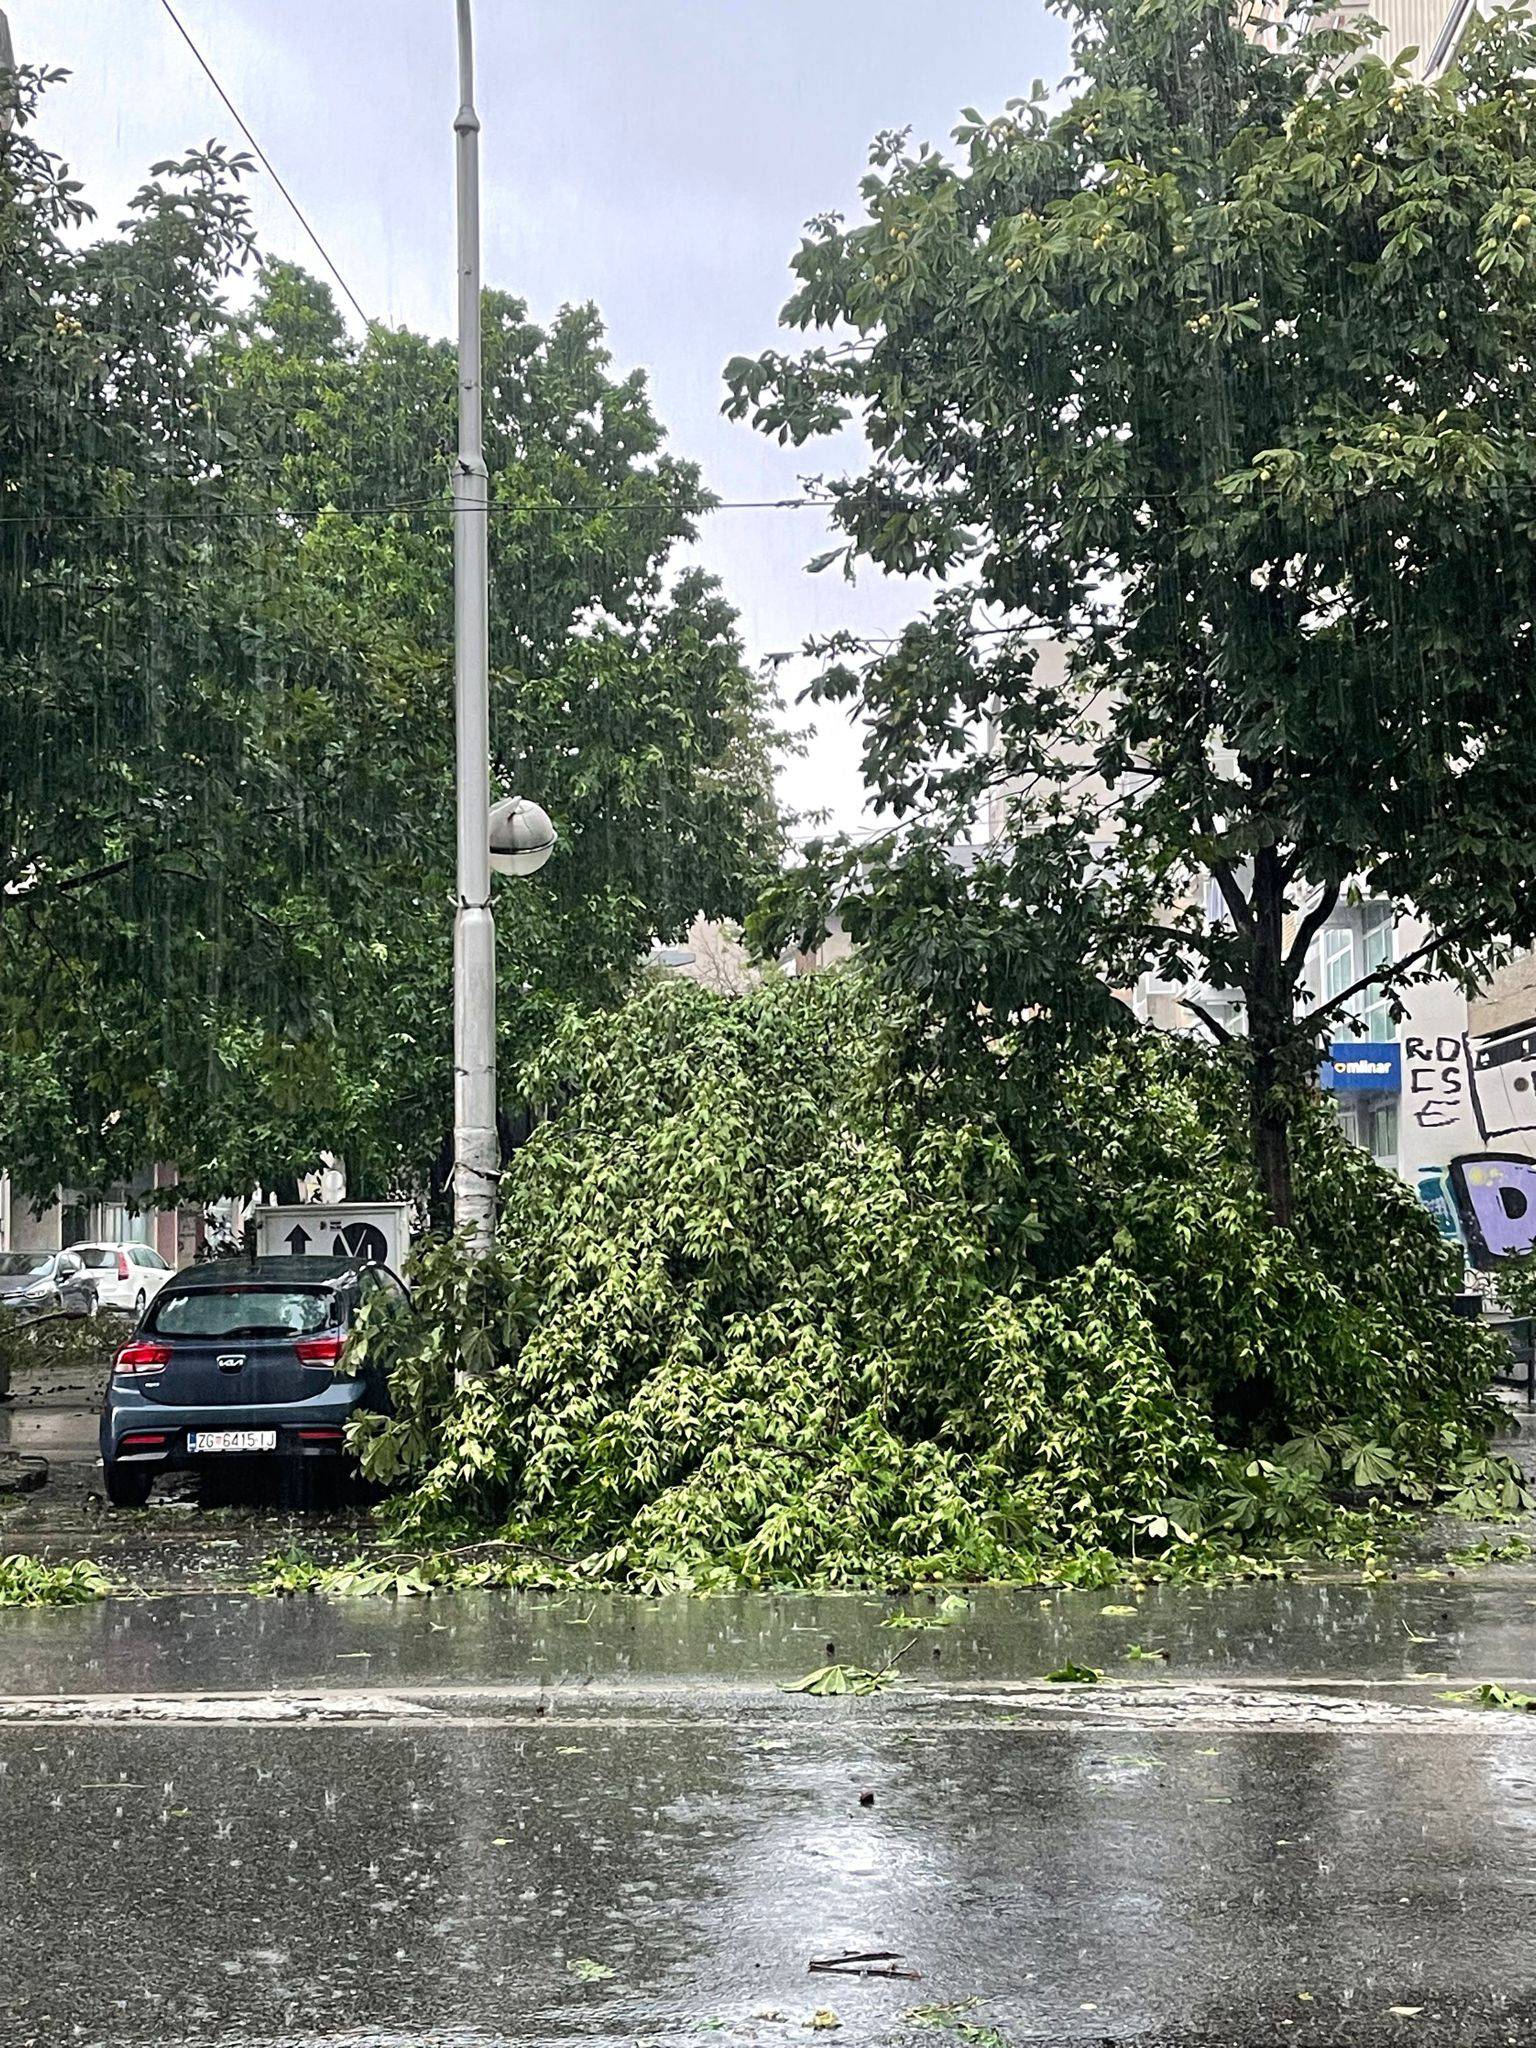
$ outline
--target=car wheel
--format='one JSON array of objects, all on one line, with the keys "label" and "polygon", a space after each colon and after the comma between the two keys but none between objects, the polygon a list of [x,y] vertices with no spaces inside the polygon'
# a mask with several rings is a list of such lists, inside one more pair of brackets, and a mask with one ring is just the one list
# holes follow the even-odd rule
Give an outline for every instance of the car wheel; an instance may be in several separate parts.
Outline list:
[{"label": "car wheel", "polygon": [[146,1292],[141,1288],[137,1295],[134,1303],[133,1312],[136,1319],[142,1318],[146,1308]]},{"label": "car wheel", "polygon": [[147,1503],[154,1475],[151,1468],[108,1463],[104,1467],[105,1492],[110,1503],[116,1507],[143,1508]]},{"label": "car wheel", "polygon": [[100,1305],[98,1296],[93,1289],[88,1295],[84,1313],[89,1318],[93,1318],[97,1315]]}]

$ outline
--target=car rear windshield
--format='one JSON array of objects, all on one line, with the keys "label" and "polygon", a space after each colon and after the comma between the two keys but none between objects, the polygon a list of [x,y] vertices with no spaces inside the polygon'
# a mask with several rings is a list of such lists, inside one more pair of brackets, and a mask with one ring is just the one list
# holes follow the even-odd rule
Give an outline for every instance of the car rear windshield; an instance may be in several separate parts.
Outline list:
[{"label": "car rear windshield", "polygon": [[329,1290],[238,1287],[223,1289],[158,1295],[145,1328],[159,1333],[223,1339],[236,1336],[302,1336],[323,1330],[335,1323],[334,1296]]},{"label": "car rear windshield", "polygon": [[106,1247],[76,1247],[76,1254],[82,1265],[88,1268],[103,1268],[115,1266],[117,1255],[114,1249]]},{"label": "car rear windshield", "polygon": [[50,1271],[53,1254],[46,1252],[9,1252],[0,1254],[0,1276],[11,1277],[35,1273],[42,1274]]}]

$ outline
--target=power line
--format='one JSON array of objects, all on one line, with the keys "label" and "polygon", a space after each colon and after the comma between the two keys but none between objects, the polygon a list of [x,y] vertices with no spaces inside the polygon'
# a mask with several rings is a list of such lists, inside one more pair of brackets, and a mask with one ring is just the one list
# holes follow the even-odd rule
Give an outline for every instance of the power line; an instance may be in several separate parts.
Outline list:
[{"label": "power line", "polygon": [[282,195],[367,330],[373,324],[298,203],[209,64],[169,0],[161,0],[162,6],[248,143]]},{"label": "power line", "polygon": [[[112,512],[75,513],[42,511],[0,513],[0,526],[151,526],[205,521],[310,524],[332,515],[344,518],[387,518],[401,514],[436,513],[449,516],[453,508],[446,498],[432,498],[359,505],[331,505],[307,508],[226,506],[215,504],[159,510],[135,509]],[[718,501],[702,505],[662,500],[651,504],[563,505],[541,500],[492,502],[490,516],[551,516],[578,519],[652,519],[670,514],[695,519],[723,512],[828,509],[828,499],[804,497],[769,500]]]}]

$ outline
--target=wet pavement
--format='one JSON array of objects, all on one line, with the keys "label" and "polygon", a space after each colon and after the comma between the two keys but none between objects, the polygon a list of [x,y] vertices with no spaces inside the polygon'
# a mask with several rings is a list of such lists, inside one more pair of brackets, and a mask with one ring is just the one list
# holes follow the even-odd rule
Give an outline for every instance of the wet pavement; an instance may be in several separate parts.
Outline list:
[{"label": "wet pavement", "polygon": [[[506,2048],[528,2044],[855,2042],[1233,2048],[1256,2042],[1492,2044],[1536,2042],[1536,1717],[1477,1705],[1484,1681],[1536,1694],[1536,1566],[1464,1572],[1444,1559],[1377,1577],[1117,1591],[977,1592],[947,1627],[885,1627],[900,1611],[938,1620],[933,1602],[862,1594],[642,1600],[603,1595],[463,1595],[415,1602],[267,1600],[228,1590],[261,1554],[297,1538],[319,1552],[356,1543],[356,1510],[300,1515],[285,1501],[169,1502],[143,1516],[113,1514],[97,1499],[86,1400],[44,1385],[2,1414],[8,1444],[49,1443],[49,1485],[0,1507],[0,1546],[97,1557],[164,1595],[0,1616],[0,2048],[278,2048]],[[900,1684],[871,1696],[819,1698],[781,1688],[829,1661],[875,1668],[896,1657]],[[914,1977],[855,1977],[808,1967],[848,1952],[893,1951]],[[1066,1661],[1103,1670],[1095,1686],[1046,1682]]]},{"label": "wet pavement", "polygon": [[[1133,1624],[1107,1595],[982,1595],[952,1627],[913,1636],[878,1626],[896,1604],[863,1596],[655,1601],[479,1594],[412,1603],[287,1601],[209,1594],[0,1615],[1,2043],[276,2044],[792,2042],[829,2010],[846,2041],[1015,2043],[1528,2042],[1536,2037],[1536,1719],[1474,1705],[1475,1678],[1536,1687],[1531,1575],[1499,1571],[1471,1582],[1256,1586],[1142,1595]],[[868,1698],[816,1698],[779,1688],[828,1658],[880,1661],[911,1639],[901,1686]],[[1103,1654],[1132,1628],[1170,1648],[1167,1666],[1118,1665],[1093,1687],[1044,1683],[1051,1658]],[[847,1951],[896,1951],[919,1979],[848,1978],[807,1967]]]},{"label": "wet pavement", "polygon": [[[815,2012],[831,2009],[849,2041],[934,2040],[907,2012],[945,2006],[1006,2041],[1529,2041],[1535,2021],[1524,1905],[1536,1876],[1529,1808],[1536,1744],[1527,1728],[1447,1746],[1435,1735],[1314,1734],[1137,1734],[1134,1746],[1055,1729],[923,1726],[889,1711],[810,1703],[795,1711],[675,1723],[632,1715],[504,1724],[15,1730],[6,1793],[17,1814],[0,1899],[12,1950],[0,2010],[7,2040],[88,2043],[380,2041],[599,2042],[802,2039]],[[810,1975],[808,1962],[848,1951],[899,1951],[919,1982]]]},{"label": "wet pavement", "polygon": [[[874,1669],[898,1653],[903,1689],[935,1694],[1036,1684],[1069,1662],[1102,1670],[1106,1687],[1165,1685],[1443,1690],[1491,1681],[1536,1690],[1536,1570],[1505,1568],[1450,1580],[1407,1578],[1373,1584],[1292,1581],[1103,1592],[975,1590],[960,1621],[927,1632],[886,1625],[908,1610],[933,1615],[933,1602],[867,1594],[632,1597],[589,1593],[511,1596],[471,1593],[413,1601],[189,1595],[0,1614],[0,1697],[135,1689],[228,1692],[348,1685],[571,1688],[597,1685],[659,1695],[768,1690],[829,1662]],[[1168,1658],[1125,1656],[1131,1644]]]}]

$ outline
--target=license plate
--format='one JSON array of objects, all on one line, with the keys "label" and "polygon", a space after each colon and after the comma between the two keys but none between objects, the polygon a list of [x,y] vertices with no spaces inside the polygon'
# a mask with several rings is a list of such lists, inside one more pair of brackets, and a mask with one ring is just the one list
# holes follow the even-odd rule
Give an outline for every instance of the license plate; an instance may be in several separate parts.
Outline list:
[{"label": "license plate", "polygon": [[277,1443],[277,1431],[273,1429],[195,1430],[188,1432],[188,1450],[192,1453],[242,1453],[275,1451]]}]

